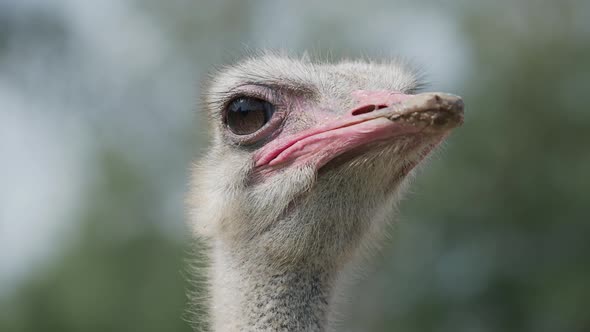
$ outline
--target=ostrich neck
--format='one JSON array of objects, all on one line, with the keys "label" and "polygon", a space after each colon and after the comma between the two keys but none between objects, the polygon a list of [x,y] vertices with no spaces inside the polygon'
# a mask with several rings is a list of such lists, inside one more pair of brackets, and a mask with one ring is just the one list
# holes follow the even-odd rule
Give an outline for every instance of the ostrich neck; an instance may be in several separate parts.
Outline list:
[{"label": "ostrich neck", "polygon": [[213,247],[212,276],[211,288],[212,302],[211,310],[213,331],[322,331],[326,329],[330,297],[335,273],[328,267],[309,264],[280,269],[273,267],[258,256],[240,255],[239,251],[226,247],[218,241]]}]

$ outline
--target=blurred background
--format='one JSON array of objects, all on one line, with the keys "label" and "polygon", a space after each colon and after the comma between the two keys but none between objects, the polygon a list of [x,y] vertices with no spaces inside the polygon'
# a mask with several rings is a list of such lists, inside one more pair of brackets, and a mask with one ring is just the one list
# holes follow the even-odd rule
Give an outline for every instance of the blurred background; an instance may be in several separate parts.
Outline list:
[{"label": "blurred background", "polygon": [[403,205],[392,239],[365,278],[352,291],[342,327],[344,331],[531,331],[590,332],[590,111],[587,100],[590,84],[590,1],[583,1],[342,1],[194,1],[118,0],[86,1],[0,0],[0,331],[190,331],[189,320],[201,320],[186,314],[187,264],[192,248],[185,223],[183,202],[190,164],[207,146],[205,126],[197,111],[200,85],[213,66],[229,63],[253,48],[285,49],[299,55],[305,50],[322,58],[406,56],[428,73],[429,89],[462,94],[467,106],[466,121],[419,176]]}]

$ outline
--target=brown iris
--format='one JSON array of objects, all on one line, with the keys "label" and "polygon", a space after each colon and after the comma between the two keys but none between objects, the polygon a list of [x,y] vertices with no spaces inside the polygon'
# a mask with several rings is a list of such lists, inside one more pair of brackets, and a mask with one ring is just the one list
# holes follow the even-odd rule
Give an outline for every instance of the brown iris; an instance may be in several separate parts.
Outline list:
[{"label": "brown iris", "polygon": [[228,105],[225,118],[226,124],[233,133],[237,135],[248,135],[254,133],[263,127],[271,118],[274,112],[274,106],[267,101],[261,99],[250,97],[241,97],[234,100]]}]

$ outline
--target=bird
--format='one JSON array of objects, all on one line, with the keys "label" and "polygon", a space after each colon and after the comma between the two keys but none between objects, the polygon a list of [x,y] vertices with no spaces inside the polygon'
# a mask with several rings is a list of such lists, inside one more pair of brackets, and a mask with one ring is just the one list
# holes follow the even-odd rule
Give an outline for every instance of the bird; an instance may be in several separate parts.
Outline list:
[{"label": "bird", "polygon": [[419,165],[463,122],[463,100],[454,94],[420,92],[424,84],[421,73],[406,62],[397,58],[377,61],[365,59],[328,61],[269,52],[262,52],[217,69],[204,84],[201,109],[207,117],[210,139],[208,149],[192,168],[188,197],[189,224],[193,235],[207,243],[208,324],[212,331],[325,331],[333,329],[332,316],[338,296],[344,290],[339,286],[348,268],[371,256],[386,237],[387,226],[394,222],[396,207]]}]

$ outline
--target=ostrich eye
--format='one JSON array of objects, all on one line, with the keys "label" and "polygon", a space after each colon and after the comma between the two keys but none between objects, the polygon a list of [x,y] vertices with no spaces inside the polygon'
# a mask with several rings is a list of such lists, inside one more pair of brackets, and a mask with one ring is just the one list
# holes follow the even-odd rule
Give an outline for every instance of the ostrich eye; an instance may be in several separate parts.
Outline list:
[{"label": "ostrich eye", "polygon": [[235,135],[246,135],[254,133],[263,127],[271,118],[274,112],[274,106],[267,101],[250,97],[241,97],[233,101],[228,105],[225,119],[228,127]]}]

